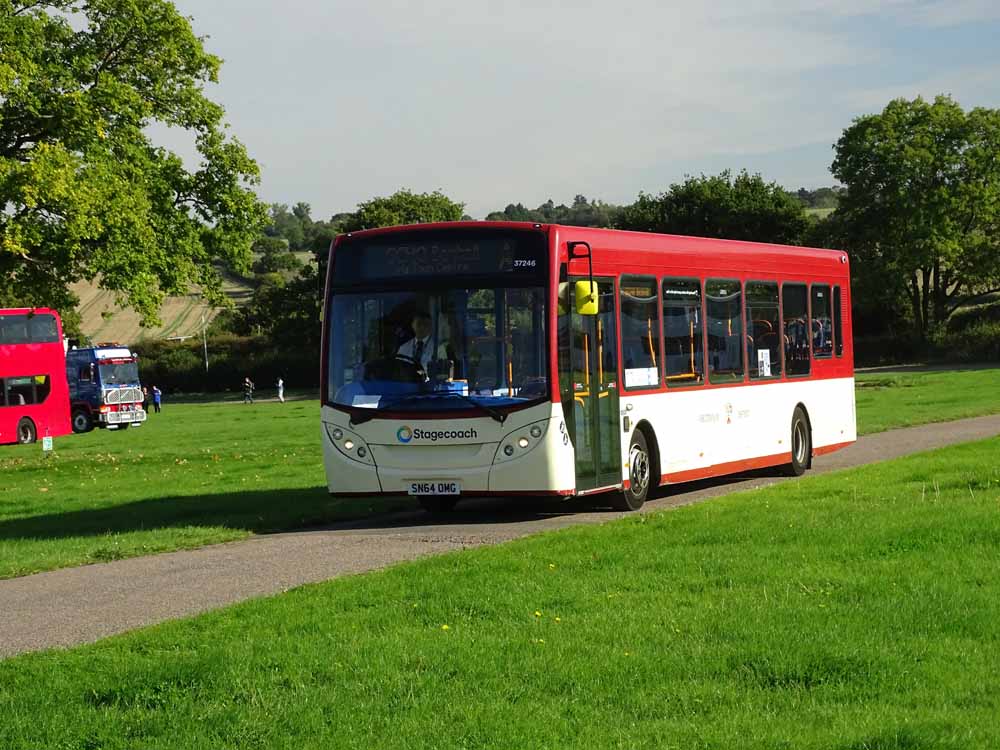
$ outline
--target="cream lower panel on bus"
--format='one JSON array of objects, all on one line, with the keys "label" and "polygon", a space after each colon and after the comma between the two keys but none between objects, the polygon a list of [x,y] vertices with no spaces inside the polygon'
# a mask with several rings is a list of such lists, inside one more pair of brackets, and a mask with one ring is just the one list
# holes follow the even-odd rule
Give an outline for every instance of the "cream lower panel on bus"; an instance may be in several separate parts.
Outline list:
[{"label": "cream lower panel on bus", "polygon": [[330,492],[405,492],[413,481],[460,481],[462,493],[494,492],[570,491],[575,487],[573,449],[564,438],[561,406],[546,403],[509,414],[503,425],[488,417],[448,420],[378,419],[354,426],[350,425],[348,415],[325,406],[322,412],[324,455]]},{"label": "cream lower panel on bus", "polygon": [[[794,381],[729,388],[715,388],[621,397],[621,416],[628,416],[633,426],[644,420],[653,427],[659,447],[662,473],[667,474],[706,468],[720,464],[790,453],[791,420],[794,409],[800,403],[805,407],[812,429],[813,449],[856,441],[854,378],[835,379]],[[628,439],[623,436],[622,447],[623,466],[627,465]]]}]

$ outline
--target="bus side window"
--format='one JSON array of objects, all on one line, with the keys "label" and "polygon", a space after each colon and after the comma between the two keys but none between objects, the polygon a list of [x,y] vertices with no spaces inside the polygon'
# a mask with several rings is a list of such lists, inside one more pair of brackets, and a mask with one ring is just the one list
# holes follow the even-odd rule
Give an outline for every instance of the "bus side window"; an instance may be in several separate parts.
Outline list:
[{"label": "bus side window", "polygon": [[813,356],[817,358],[828,358],[832,356],[833,348],[833,323],[831,317],[831,304],[830,287],[826,285],[815,285],[811,286],[811,316],[810,320]]},{"label": "bus side window", "polygon": [[749,374],[752,379],[780,377],[782,371],[781,362],[782,337],[780,327],[778,284],[773,282],[746,282],[747,353]]},{"label": "bus side window", "polygon": [[620,324],[625,388],[654,388],[659,385],[660,339],[660,323],[657,303],[658,299],[656,279],[649,277],[623,277],[620,282]]},{"label": "bus side window", "polygon": [[664,358],[665,379],[668,387],[678,387],[700,385],[704,382],[703,319],[701,284],[697,279],[687,279],[665,278],[663,282],[662,293],[664,336]]},{"label": "bus side window", "polygon": [[836,357],[842,357],[844,348],[843,344],[842,327],[842,310],[841,287],[837,284],[833,289],[833,331]]},{"label": "bus side window", "polygon": [[4,379],[0,379],[0,407],[3,407],[7,405],[6,388],[6,383]]},{"label": "bus side window", "polygon": [[711,382],[734,382],[743,380],[743,365],[742,296],[741,282],[737,280],[725,280],[711,279],[706,282],[706,302],[708,333],[709,376]]},{"label": "bus side window", "polygon": [[808,375],[810,371],[810,347],[807,286],[799,283],[787,283],[782,285],[782,316],[783,322],[786,372],[789,376]]}]

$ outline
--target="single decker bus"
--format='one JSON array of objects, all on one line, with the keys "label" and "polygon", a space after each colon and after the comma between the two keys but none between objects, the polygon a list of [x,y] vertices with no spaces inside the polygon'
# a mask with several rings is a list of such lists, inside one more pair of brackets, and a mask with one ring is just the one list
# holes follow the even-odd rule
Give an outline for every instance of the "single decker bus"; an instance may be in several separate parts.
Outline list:
[{"label": "single decker bus", "polygon": [[841,251],[531,223],[455,222],[361,231],[338,236],[331,245],[325,305],[322,362],[322,438],[329,491],[334,494],[411,494],[430,510],[448,510],[463,496],[572,496],[606,492],[615,508],[637,510],[656,486],[773,466],[799,476],[815,457],[856,441],[848,257]]},{"label": "single decker bus", "polygon": [[33,443],[38,438],[63,436],[70,432],[69,395],[65,369],[65,350],[60,319],[56,311],[45,308],[0,309],[0,443]]}]

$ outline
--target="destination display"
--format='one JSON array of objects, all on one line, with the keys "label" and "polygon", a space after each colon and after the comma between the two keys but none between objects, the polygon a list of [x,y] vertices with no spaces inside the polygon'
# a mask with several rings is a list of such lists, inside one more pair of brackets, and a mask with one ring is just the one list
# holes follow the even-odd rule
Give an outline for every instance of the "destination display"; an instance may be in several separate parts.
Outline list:
[{"label": "destination display", "polygon": [[498,275],[534,278],[544,273],[546,244],[542,235],[534,233],[504,234],[437,232],[404,235],[393,235],[369,240],[345,241],[337,249],[334,261],[334,278],[339,283],[407,278]]}]

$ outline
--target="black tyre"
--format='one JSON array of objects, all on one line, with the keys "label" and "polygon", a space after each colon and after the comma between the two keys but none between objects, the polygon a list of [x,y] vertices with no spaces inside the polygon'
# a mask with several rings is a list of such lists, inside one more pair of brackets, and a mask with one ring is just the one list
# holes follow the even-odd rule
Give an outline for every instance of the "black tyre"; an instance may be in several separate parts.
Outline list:
[{"label": "black tyre", "polygon": [[612,504],[617,510],[630,511],[637,510],[642,507],[653,485],[652,468],[652,463],[646,438],[641,430],[636,430],[632,436],[629,448],[629,484],[628,488],[617,494]]},{"label": "black tyre", "polygon": [[801,476],[809,466],[812,451],[811,444],[811,433],[808,421],[802,408],[797,406],[793,413],[791,424],[791,437],[790,442],[792,461],[785,466],[785,473],[790,476]]},{"label": "black tyre", "polygon": [[458,501],[457,497],[445,496],[420,496],[419,501],[422,508],[428,512],[433,513],[447,513],[453,511]]},{"label": "black tyre", "polygon": [[30,418],[25,417],[18,422],[17,429],[17,442],[20,444],[31,444],[35,442],[37,438],[37,431],[35,425]]},{"label": "black tyre", "polygon": [[93,429],[93,422],[90,413],[83,409],[76,409],[72,415],[72,428],[74,433],[86,433]]}]

